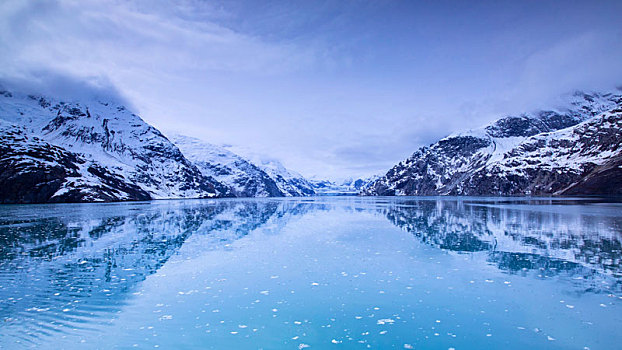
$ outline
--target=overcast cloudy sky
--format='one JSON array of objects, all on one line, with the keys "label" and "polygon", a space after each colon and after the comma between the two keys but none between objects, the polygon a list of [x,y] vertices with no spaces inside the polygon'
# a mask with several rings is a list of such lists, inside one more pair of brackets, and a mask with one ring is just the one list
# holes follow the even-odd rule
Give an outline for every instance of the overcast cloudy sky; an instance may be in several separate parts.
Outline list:
[{"label": "overcast cloudy sky", "polygon": [[0,75],[6,77],[27,77],[48,72],[113,85],[133,104],[143,119],[164,131],[184,133],[217,144],[232,145],[234,149],[269,155],[309,177],[334,178],[382,173],[418,148],[454,131],[477,127],[507,113],[515,113],[552,104],[556,96],[575,89],[599,89],[622,85],[622,1],[344,1],[152,1],[48,1],[4,0],[0,2]]}]

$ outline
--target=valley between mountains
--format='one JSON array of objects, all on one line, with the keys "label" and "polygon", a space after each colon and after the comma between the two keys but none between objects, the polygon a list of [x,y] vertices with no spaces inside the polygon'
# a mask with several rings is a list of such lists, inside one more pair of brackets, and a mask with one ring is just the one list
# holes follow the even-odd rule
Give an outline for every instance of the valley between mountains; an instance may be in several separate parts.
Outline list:
[{"label": "valley between mountains", "polygon": [[0,88],[0,203],[37,203],[131,201],[183,198],[254,197],[279,197],[348,194],[391,196],[398,195],[462,195],[495,196],[552,195],[599,195],[622,194],[622,92],[618,90],[606,92],[577,92],[572,95],[565,106],[502,118],[478,129],[452,135],[420,149],[381,176],[351,179],[338,184],[329,180],[308,179],[273,160],[254,162],[217,145],[183,135],[166,135],[147,123],[123,104],[114,100],[61,98],[37,93]]}]

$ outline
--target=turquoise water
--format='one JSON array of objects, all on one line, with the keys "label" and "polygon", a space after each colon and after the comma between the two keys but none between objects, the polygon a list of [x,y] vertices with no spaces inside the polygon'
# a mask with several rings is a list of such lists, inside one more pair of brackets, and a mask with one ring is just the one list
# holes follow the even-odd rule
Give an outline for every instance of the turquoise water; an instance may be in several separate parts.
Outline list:
[{"label": "turquoise water", "polygon": [[392,198],[323,197],[299,199],[188,200],[139,203],[0,206],[0,348],[22,348],[267,349],[528,349],[620,349],[622,342],[622,204],[598,199]]}]

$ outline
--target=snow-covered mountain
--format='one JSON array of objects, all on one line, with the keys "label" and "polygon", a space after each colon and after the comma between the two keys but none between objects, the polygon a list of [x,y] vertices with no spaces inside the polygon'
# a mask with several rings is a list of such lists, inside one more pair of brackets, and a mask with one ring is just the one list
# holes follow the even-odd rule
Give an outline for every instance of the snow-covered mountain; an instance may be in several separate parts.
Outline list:
[{"label": "snow-covered mountain", "polygon": [[179,149],[157,130],[118,102],[93,98],[69,99],[0,88],[0,203],[60,202],[134,200],[169,198],[196,198],[230,196],[229,189],[214,179],[202,174],[196,166],[186,159]]},{"label": "snow-covered mountain", "polygon": [[232,193],[237,197],[278,197],[288,195],[282,191],[273,178],[270,177],[266,172],[242,157],[224,148],[203,141],[199,139],[181,135],[170,135],[170,139],[193,164],[197,166],[203,175],[214,178],[231,189]]},{"label": "snow-covered mountain", "polygon": [[269,175],[275,182],[280,191],[286,196],[310,196],[315,194],[313,186],[305,177],[298,173],[287,169],[277,160],[261,158],[254,160],[255,164]]},{"label": "snow-covered mountain", "polygon": [[362,195],[507,195],[622,194],[622,92],[618,90],[605,93],[588,93],[578,92],[572,95],[565,107],[554,110],[545,110],[518,116],[508,116],[482,128],[449,136],[428,147],[422,147],[410,157],[396,165],[372,185],[362,191]]},{"label": "snow-covered mountain", "polygon": [[328,180],[312,180],[310,181],[313,186],[316,193],[320,195],[355,195],[371,186],[374,182],[381,177],[377,175],[368,177],[353,179],[354,178],[349,178],[339,183]]}]

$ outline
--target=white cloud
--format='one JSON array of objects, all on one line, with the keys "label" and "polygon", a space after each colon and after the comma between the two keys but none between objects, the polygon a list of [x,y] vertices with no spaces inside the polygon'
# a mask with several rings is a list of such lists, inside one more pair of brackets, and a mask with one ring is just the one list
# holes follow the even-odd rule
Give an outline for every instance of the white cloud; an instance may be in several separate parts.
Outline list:
[{"label": "white cloud", "polygon": [[283,164],[307,176],[346,177],[382,172],[423,145],[458,130],[476,127],[502,115],[548,106],[556,95],[578,88],[594,88],[622,82],[622,24],[611,21],[620,5],[577,2],[577,7],[557,2],[546,3],[557,11],[553,15],[536,4],[472,4],[449,8],[440,3],[400,2],[365,3],[336,1],[316,2],[161,0],[65,0],[61,1],[3,0],[0,4],[0,77],[14,76],[41,81],[42,74],[60,87],[59,76],[77,77],[97,86],[116,86],[145,120],[158,128],[197,137],[218,144],[232,144],[280,159]]},{"label": "white cloud", "polygon": [[0,6],[0,19],[4,24],[0,37],[0,45],[5,53],[1,59],[4,70],[19,70],[42,66],[85,75],[103,74],[121,77],[126,72],[165,75],[193,72],[222,71],[263,73],[294,69],[311,61],[305,52],[288,46],[263,42],[257,38],[239,33],[210,21],[209,13],[189,15],[192,11],[189,3],[149,6],[151,2],[68,1],[49,2],[9,0]]}]

